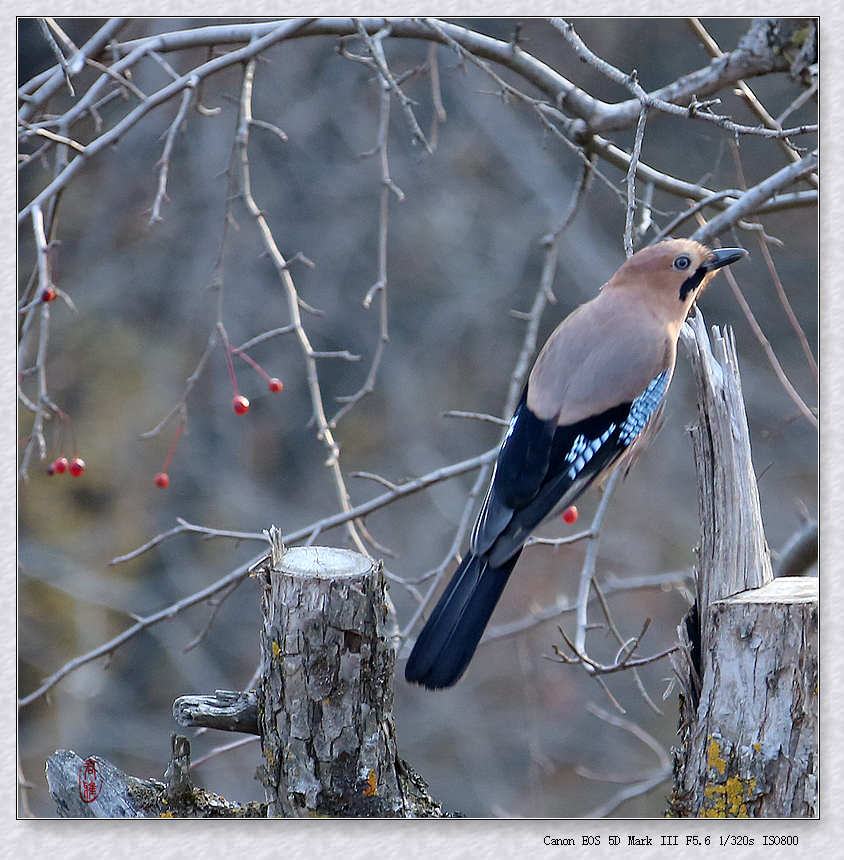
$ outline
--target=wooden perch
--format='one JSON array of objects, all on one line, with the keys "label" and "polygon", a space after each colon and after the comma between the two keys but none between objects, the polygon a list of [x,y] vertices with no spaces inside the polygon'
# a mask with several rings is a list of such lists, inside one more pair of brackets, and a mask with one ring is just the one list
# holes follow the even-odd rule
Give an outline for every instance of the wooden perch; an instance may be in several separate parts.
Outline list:
[{"label": "wooden perch", "polygon": [[677,817],[812,817],[817,814],[818,626],[818,590],[816,577],[773,578],[765,540],[732,332],[713,329],[714,349],[699,311],[682,334],[698,383],[700,422],[692,431],[698,482],[701,534],[697,574],[697,603],[680,629],[683,659],[673,660],[681,685],[681,746],[675,753],[675,783],[670,812]]},{"label": "wooden perch", "polygon": [[722,598],[763,585],[772,579],[770,557],[764,533],[734,339],[731,328],[722,333],[713,326],[714,345],[710,344],[702,314],[698,311],[689,321],[694,337],[683,336],[683,343],[688,349],[698,386],[699,424],[690,429],[698,478],[698,496],[701,527],[701,542],[698,561],[697,594],[699,607],[705,607]]}]

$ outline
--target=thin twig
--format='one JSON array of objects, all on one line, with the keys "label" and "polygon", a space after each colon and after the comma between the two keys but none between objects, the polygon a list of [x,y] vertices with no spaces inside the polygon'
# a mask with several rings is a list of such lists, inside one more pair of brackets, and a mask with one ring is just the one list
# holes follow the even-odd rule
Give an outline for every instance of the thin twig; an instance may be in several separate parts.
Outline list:
[{"label": "thin twig", "polygon": [[205,350],[192,374],[187,380],[184,388],[176,404],[166,416],[153,429],[140,434],[140,438],[145,439],[155,437],[176,415],[180,415],[183,423],[187,423],[186,410],[186,401],[190,392],[200,377],[206,364],[217,344],[216,330],[212,330],[207,342]]},{"label": "thin twig", "polygon": [[54,38],[48,23],[51,19],[38,17],[37,21],[42,34],[50,47],[52,51],[57,58],[71,97],[75,97],[75,92],[71,78],[71,72],[64,54]]},{"label": "thin twig", "polygon": [[158,186],[149,222],[150,225],[162,221],[161,212],[161,205],[168,199],[166,193],[168,175],[171,156],[173,149],[176,135],[184,122],[189,107],[193,97],[198,80],[191,80],[182,93],[180,106],[173,122],[168,130],[162,155],[158,163],[159,171]]},{"label": "thin twig", "polygon": [[413,133],[413,138],[421,143],[429,155],[433,152],[433,148],[422,131],[419,125],[412,108],[413,102],[401,89],[388,67],[383,50],[382,40],[391,33],[391,26],[389,22],[371,37],[359,19],[353,19],[358,32],[370,51],[382,78],[399,101]]},{"label": "thin twig", "polygon": [[388,222],[389,218],[389,193],[393,192],[401,203],[405,198],[404,193],[393,181],[390,174],[387,148],[390,113],[390,95],[392,88],[388,75],[382,42],[382,33],[370,39],[367,35],[367,44],[378,67],[381,83],[379,122],[376,145],[370,154],[378,154],[381,173],[381,184],[378,235],[378,275],[375,284],[368,290],[363,303],[366,309],[370,308],[377,293],[379,302],[379,335],[372,361],[363,385],[352,395],[338,397],[338,401],[344,404],[335,414],[329,423],[330,428],[335,428],[342,417],[362,399],[374,391],[377,377],[389,339],[387,293],[388,280],[387,263]]},{"label": "thin twig", "polygon": [[204,764],[218,756],[252,743],[259,741],[260,737],[256,735],[251,735],[216,746],[204,755],[196,759],[191,761],[190,770],[194,770]]},{"label": "thin twig", "polygon": [[633,657],[648,626],[647,620],[641,633],[631,641],[625,649],[623,655],[610,664],[603,664],[593,659],[575,645],[562,628],[557,628],[573,656],[566,654],[558,646],[554,645],[555,657],[550,659],[563,664],[581,664],[590,676],[613,674],[653,663],[663,659],[678,650],[679,646],[675,644],[655,654],[641,658]]},{"label": "thin twig", "polygon": [[506,427],[509,425],[509,420],[483,413],[455,410],[449,410],[443,413],[443,417],[455,417],[483,421]]},{"label": "thin twig", "polygon": [[634,253],[634,229],[636,209],[635,182],[637,166],[640,158],[647,116],[647,107],[643,105],[638,121],[626,179],[627,197],[627,204],[625,220],[624,241],[625,254],[629,258]]},{"label": "thin twig", "polygon": [[609,478],[603,490],[600,502],[592,523],[591,530],[595,536],[589,542],[581,571],[578,595],[578,608],[576,641],[576,651],[585,653],[585,645],[586,635],[589,624],[587,615],[588,597],[596,569],[600,530],[614,490],[623,473],[620,469],[616,469]]},{"label": "thin twig", "polygon": [[788,378],[774,351],[743,294],[733,273],[728,268],[725,274],[732,290],[756,337],[762,347],[775,374],[785,390],[801,412],[815,429],[819,431],[819,421],[817,417],[798,393]]},{"label": "thin twig", "polygon": [[210,630],[223,604],[228,597],[231,596],[243,580],[241,579],[232,583],[218,595],[208,601],[213,606],[212,611],[203,629],[198,633],[196,637],[183,647],[183,653],[187,653],[201,643]]}]

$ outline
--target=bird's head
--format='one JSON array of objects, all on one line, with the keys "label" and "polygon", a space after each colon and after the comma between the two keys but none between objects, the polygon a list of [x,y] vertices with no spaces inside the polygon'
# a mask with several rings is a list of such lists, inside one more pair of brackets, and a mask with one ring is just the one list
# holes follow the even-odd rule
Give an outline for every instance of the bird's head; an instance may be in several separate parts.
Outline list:
[{"label": "bird's head", "polygon": [[731,264],[744,257],[748,251],[738,248],[729,248],[713,250],[691,239],[669,239],[640,250],[625,262],[606,286],[651,291],[659,298],[659,303],[674,317],[684,319],[694,301],[718,269]]}]

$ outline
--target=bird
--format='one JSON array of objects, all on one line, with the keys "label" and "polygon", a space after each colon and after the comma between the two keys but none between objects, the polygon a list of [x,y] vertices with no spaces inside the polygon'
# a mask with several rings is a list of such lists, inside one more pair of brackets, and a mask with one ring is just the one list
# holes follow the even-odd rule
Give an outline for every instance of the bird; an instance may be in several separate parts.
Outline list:
[{"label": "bird", "polygon": [[488,489],[471,535],[469,548],[416,639],[405,667],[405,680],[432,690],[450,687],[458,681],[470,663],[485,628],[530,534],[547,517],[570,506],[585,490],[634,453],[634,444],[656,420],[673,374],[680,330],[697,297],[718,270],[741,259],[747,252],[739,247],[713,250],[691,239],[671,238],[646,247],[629,257],[596,296],[571,312],[552,333],[534,363],[499,450]]}]

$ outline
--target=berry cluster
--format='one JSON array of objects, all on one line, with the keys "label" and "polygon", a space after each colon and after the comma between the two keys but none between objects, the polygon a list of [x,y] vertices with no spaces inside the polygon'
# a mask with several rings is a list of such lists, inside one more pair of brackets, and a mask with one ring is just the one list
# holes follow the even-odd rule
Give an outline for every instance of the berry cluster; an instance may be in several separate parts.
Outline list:
[{"label": "berry cluster", "polygon": [[63,474],[66,472],[74,476],[79,476],[85,471],[86,465],[83,459],[76,455],[69,461],[66,456],[61,455],[50,464],[47,469],[47,474],[51,476],[55,474]]},{"label": "berry cluster", "polygon": [[[85,462],[76,452],[76,441],[71,418],[62,410],[52,403],[55,413],[59,420],[60,432],[60,449],[62,453],[47,466],[47,475],[63,474],[68,473],[73,476],[78,477],[84,473],[86,466]],[[68,460],[64,453],[66,434],[70,436],[73,445],[74,455],[72,459]],[[52,299],[43,299],[47,301]]]},{"label": "berry cluster", "polygon": [[234,392],[232,407],[236,415],[245,415],[249,410],[250,404],[249,400],[238,392],[237,382],[231,358],[231,354],[239,355],[243,359],[267,381],[269,390],[274,393],[280,393],[283,389],[283,383],[276,377],[270,377],[266,371],[240,348],[227,347],[226,356]]},{"label": "berry cluster", "polygon": [[[239,416],[247,414],[250,408],[250,401],[243,395],[239,393],[231,355],[236,354],[242,358],[267,381],[269,390],[274,393],[280,393],[284,387],[282,381],[276,377],[270,377],[266,371],[240,348],[234,348],[226,345],[226,356],[234,393],[232,401],[232,408],[234,413]],[[156,486],[163,489],[169,486],[170,480],[167,472],[177,444],[183,430],[186,419],[184,415],[178,427],[172,444],[161,471],[155,475],[154,482]]]}]

